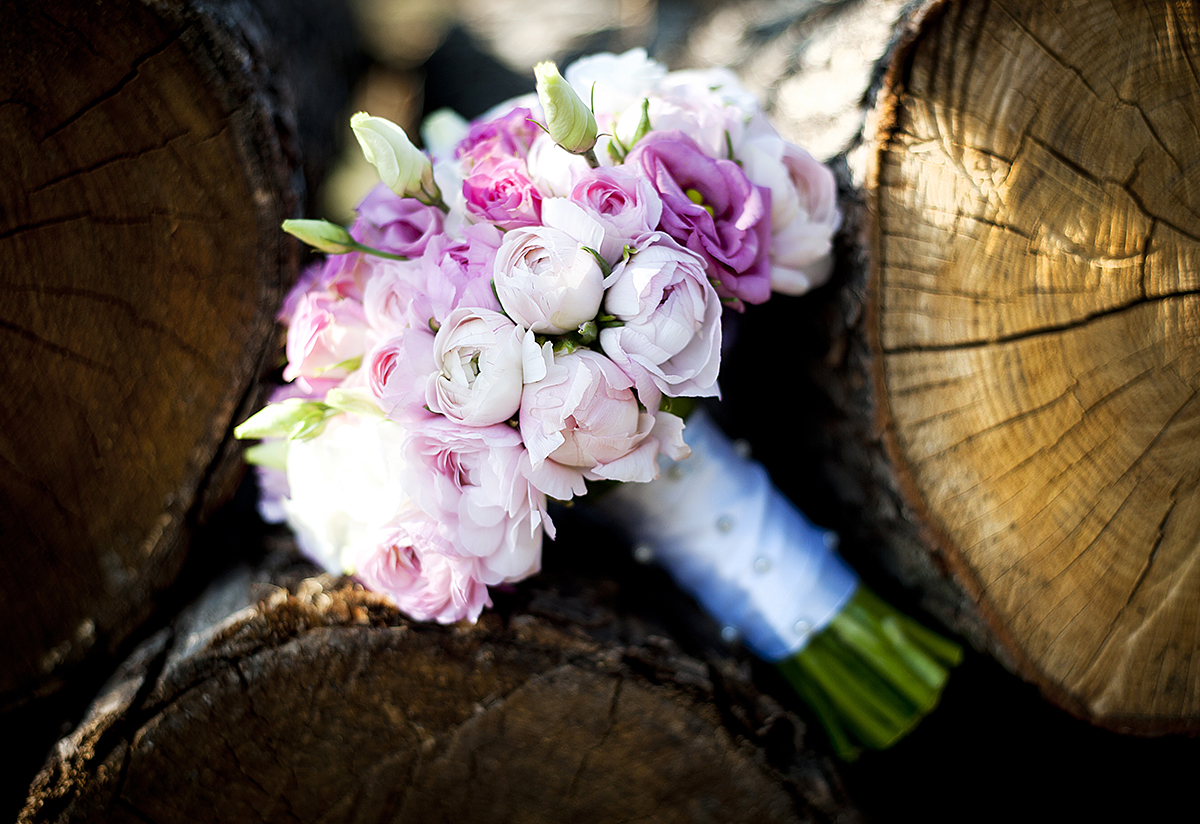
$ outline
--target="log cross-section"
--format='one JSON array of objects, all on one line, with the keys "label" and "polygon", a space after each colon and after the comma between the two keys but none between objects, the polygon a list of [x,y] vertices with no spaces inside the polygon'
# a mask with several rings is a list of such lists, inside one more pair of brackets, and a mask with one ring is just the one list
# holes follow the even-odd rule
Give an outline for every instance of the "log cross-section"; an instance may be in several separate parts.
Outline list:
[{"label": "log cross-section", "polygon": [[1200,13],[1194,3],[1069,0],[992,0],[931,4],[891,63],[875,115],[867,190],[873,258],[866,325],[875,364],[878,422],[907,503],[986,621],[992,639],[1030,678],[1069,709],[1108,726],[1148,732],[1200,728]]},{"label": "log cross-section", "polygon": [[86,655],[115,647],[152,608],[154,594],[173,580],[182,562],[187,533],[240,470],[229,430],[254,402],[264,362],[273,354],[275,308],[296,268],[298,251],[279,231],[279,223],[296,209],[303,192],[298,159],[285,148],[295,143],[293,116],[263,58],[262,28],[246,3],[131,2],[6,3],[0,38],[0,386],[0,626],[0,708],[8,709],[55,690]]}]

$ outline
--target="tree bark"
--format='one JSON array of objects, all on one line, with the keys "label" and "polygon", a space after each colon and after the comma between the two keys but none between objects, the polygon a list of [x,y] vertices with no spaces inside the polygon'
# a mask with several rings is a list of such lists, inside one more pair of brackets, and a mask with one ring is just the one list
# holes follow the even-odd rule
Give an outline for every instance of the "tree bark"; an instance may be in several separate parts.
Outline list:
[{"label": "tree bark", "polygon": [[843,327],[844,360],[835,355],[819,366],[845,419],[829,430],[837,461],[868,482],[855,496],[886,534],[893,572],[926,592],[927,606],[1072,712],[1108,728],[1141,733],[1200,730],[1200,670],[1192,665],[1200,625],[1200,474],[1195,459],[1200,357],[1197,346],[1196,211],[1192,196],[1197,39],[1191,6],[1024,1],[1016,3],[936,2],[923,7],[894,51],[866,127],[853,182],[861,203],[850,224],[852,248],[828,317]]},{"label": "tree bark", "polygon": [[[348,583],[306,577],[285,562],[264,573],[244,569],[219,584],[175,624],[141,647],[94,705],[87,720],[59,745],[35,783],[21,822],[78,821],[546,821],[858,821],[828,763],[802,748],[803,724],[766,697],[728,662],[709,667],[683,653],[644,622],[614,609],[612,581],[589,574],[582,589],[552,575],[522,593],[521,608],[488,610],[477,625],[448,627],[408,622],[380,598]],[[265,600],[239,610],[261,582],[271,580]]]},{"label": "tree bark", "polygon": [[0,174],[6,182],[0,195],[0,377],[7,395],[0,409],[0,562],[0,712],[15,720],[33,699],[57,692],[85,659],[107,656],[153,609],[155,594],[175,578],[185,554],[188,534],[230,493],[242,470],[229,428],[260,402],[259,379],[274,348],[274,310],[297,268],[298,250],[277,228],[301,203],[304,187],[287,84],[264,57],[267,33],[247,3],[8,3],[0,40]]}]

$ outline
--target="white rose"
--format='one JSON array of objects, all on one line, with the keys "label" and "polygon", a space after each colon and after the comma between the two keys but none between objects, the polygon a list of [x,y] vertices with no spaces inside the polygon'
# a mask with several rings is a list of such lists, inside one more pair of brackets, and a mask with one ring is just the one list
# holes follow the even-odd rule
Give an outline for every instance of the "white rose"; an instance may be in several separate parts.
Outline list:
[{"label": "white rose", "polygon": [[429,377],[426,398],[430,410],[469,426],[486,426],[502,422],[512,417],[519,410],[522,388],[522,342],[525,331],[501,314],[487,309],[457,308],[446,317],[434,340],[434,358],[436,372]]},{"label": "white rose", "polygon": [[577,60],[566,69],[565,76],[567,81],[583,99],[594,103],[594,111],[599,115],[614,115],[631,106],[639,104],[667,74],[666,68],[661,64],[649,58],[644,48],[634,48],[620,55],[609,53],[594,54]]}]

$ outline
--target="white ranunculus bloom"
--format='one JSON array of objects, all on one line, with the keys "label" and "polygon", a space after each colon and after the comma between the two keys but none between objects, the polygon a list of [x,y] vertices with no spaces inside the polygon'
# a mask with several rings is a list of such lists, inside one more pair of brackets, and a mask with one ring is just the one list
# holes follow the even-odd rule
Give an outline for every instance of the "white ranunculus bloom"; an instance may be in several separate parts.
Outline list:
[{"label": "white ranunculus bloom", "polygon": [[452,311],[444,321],[434,340],[434,359],[437,370],[429,379],[426,396],[429,409],[469,426],[485,426],[500,423],[512,417],[519,410],[522,387],[522,342],[525,331],[503,315],[491,310],[462,307]]},{"label": "white ranunculus bloom", "polygon": [[396,422],[340,415],[330,419],[322,433],[311,439],[290,441],[287,458],[288,498],[283,501],[283,508],[302,550],[317,563],[332,573],[353,572],[357,560],[369,547],[373,535],[392,519],[407,497],[400,483],[400,471],[403,465],[401,443],[405,430]]},{"label": "white ranunculus bloom", "polygon": [[[519,325],[540,334],[564,334],[595,318],[603,295],[604,274],[593,255],[583,247],[598,249],[603,238],[603,230],[577,206],[565,202],[563,229],[549,225],[517,228],[507,232],[495,259],[493,283],[500,302],[506,314]],[[545,206],[557,201],[553,200],[543,202],[543,218],[549,224]],[[558,210],[552,205],[551,214]]]}]

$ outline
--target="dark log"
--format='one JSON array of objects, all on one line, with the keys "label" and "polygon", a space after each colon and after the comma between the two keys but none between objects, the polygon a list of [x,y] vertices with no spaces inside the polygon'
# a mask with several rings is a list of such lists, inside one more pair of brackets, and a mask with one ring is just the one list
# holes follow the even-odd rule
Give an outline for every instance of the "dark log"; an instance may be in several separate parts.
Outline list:
[{"label": "dark log", "polygon": [[[802,748],[803,724],[757,690],[729,663],[707,666],[612,608],[613,583],[592,577],[584,590],[559,589],[545,579],[516,614],[488,611],[477,625],[447,627],[409,622],[378,597],[348,583],[303,577],[285,564],[266,576],[244,570],[219,584],[175,624],[141,647],[98,699],[84,723],[60,743],[33,788],[21,822],[114,821],[581,821],[857,821],[828,763]],[[266,599],[237,612],[262,577],[273,581]]]},{"label": "dark log", "polygon": [[[14,803],[14,774],[21,793],[65,719],[76,718],[113,666],[113,652],[151,615],[183,564],[190,536],[232,492],[244,469],[228,430],[261,402],[261,375],[273,366],[276,307],[298,268],[299,246],[278,230],[280,221],[301,212],[306,191],[296,121],[298,104],[306,123],[306,168],[315,169],[331,156],[333,117],[340,118],[352,76],[352,30],[341,6],[321,3],[319,22],[306,31],[313,48],[296,45],[304,30],[279,4],[244,0],[92,3],[63,1],[33,4],[7,3],[0,38],[0,166],[5,184],[0,195],[0,373],[7,391],[0,416],[0,728],[27,746],[10,754],[20,765],[0,780],[0,809]],[[291,78],[300,64],[320,77],[304,79],[296,96]]]}]

